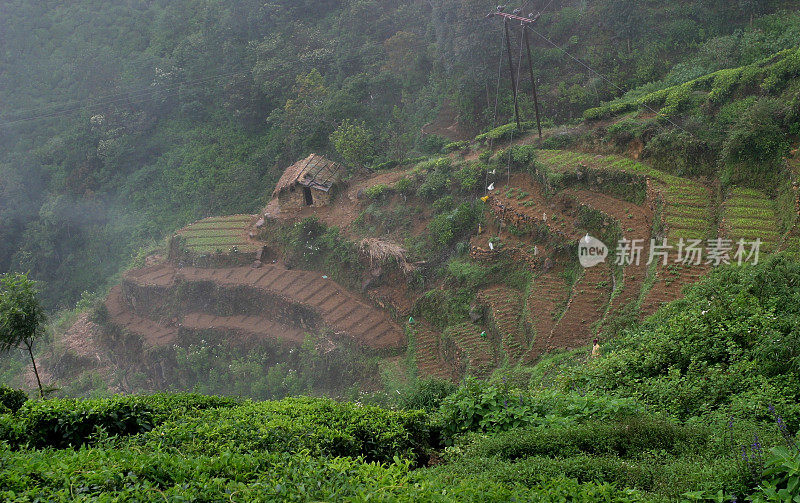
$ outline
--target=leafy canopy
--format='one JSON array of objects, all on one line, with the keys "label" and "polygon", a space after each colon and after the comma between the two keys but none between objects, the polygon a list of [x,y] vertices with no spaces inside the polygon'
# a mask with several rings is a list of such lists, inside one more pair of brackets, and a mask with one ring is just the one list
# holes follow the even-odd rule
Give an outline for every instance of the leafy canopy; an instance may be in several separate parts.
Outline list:
[{"label": "leafy canopy", "polygon": [[45,312],[37,297],[37,291],[35,283],[24,274],[5,274],[0,277],[0,352],[4,352],[23,344],[30,347],[38,334],[46,319]]}]

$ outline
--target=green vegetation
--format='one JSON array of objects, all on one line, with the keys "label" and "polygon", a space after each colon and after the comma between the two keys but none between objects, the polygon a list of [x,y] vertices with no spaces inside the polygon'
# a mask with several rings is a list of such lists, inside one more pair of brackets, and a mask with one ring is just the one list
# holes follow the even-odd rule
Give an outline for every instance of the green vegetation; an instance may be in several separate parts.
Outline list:
[{"label": "green vegetation", "polygon": [[375,158],[375,148],[374,141],[364,122],[357,123],[347,118],[331,135],[331,142],[338,153],[346,160],[359,166],[363,166]]},{"label": "green vegetation", "polygon": [[[466,131],[488,131],[479,138],[501,140],[515,133],[516,125],[491,127],[511,122],[513,107],[509,86],[495,87],[499,26],[483,19],[494,6],[481,0],[401,1],[386,7],[375,0],[316,3],[280,0],[266,4],[248,0],[232,5],[187,0],[99,6],[83,0],[67,5],[25,1],[10,3],[0,19],[6,50],[1,56],[0,99],[3,103],[0,167],[0,272],[27,271],[42,283],[43,301],[48,308],[71,308],[84,292],[102,291],[139,248],[149,248],[188,223],[213,214],[255,213],[265,202],[282,169],[311,152],[347,159],[355,164],[394,165],[401,159],[463,148],[465,144],[419,133],[423,125],[436,119],[439,111]],[[690,87],[708,87],[714,103],[735,97],[743,82],[756,82],[772,95],[787,87],[796,73],[797,52],[779,52],[797,45],[796,14],[774,12],[791,5],[781,1],[724,3],[696,0],[678,5],[602,0],[593,4],[572,0],[545,8],[537,24],[540,33],[594,69],[578,65],[547,42],[534,37],[532,48],[545,125],[568,121],[626,89],[647,84],[648,94],[727,68],[751,65],[775,52],[781,55],[751,70],[718,74]],[[526,129],[534,116],[529,84],[522,83],[520,106]],[[692,101],[685,85],[680,92],[662,93],[664,101],[679,109]],[[576,139],[570,134],[549,136],[546,143],[556,149]],[[515,34],[512,51],[519,50]]]},{"label": "green vegetation", "polygon": [[0,355],[23,345],[30,358],[38,386],[40,397],[45,396],[34,356],[34,345],[42,337],[46,318],[45,311],[39,299],[36,283],[23,274],[2,274],[0,278]]},{"label": "green vegetation", "polygon": [[[800,370],[799,310],[794,286],[800,281],[800,265],[781,256],[756,266],[721,268],[689,290],[686,299],[672,303],[651,318],[604,345],[603,357],[587,361],[582,351],[548,357],[529,371],[499,374],[488,381],[469,379],[459,387],[436,381],[422,381],[359,397],[359,403],[300,397],[269,403],[199,395],[119,396],[107,399],[27,401],[18,393],[4,388],[0,395],[7,406],[0,414],[0,490],[4,500],[129,498],[139,500],[197,498],[241,501],[343,498],[400,501],[494,501],[512,498],[541,501],[717,501],[748,496],[754,501],[776,501],[794,493],[797,482]],[[464,284],[479,284],[487,274],[464,262],[453,262],[448,269]],[[434,452],[439,460],[436,467],[425,467]]]},{"label": "green vegetation", "polygon": [[[0,346],[0,383],[21,383],[27,364],[45,360],[62,390],[39,389],[38,397],[0,385],[0,501],[792,501],[800,491],[800,281],[796,149],[800,128],[800,14],[790,1],[720,1],[567,0],[539,6],[532,60],[546,132],[542,141],[535,139],[530,83],[520,83],[521,127],[513,121],[512,89],[497,80],[498,51],[506,42],[486,0],[240,1],[40,2],[24,0],[3,4],[0,91]],[[287,267],[315,271],[381,307],[406,329],[410,347],[405,359],[396,351],[370,352],[338,332],[307,333],[301,347],[243,337],[235,342],[227,328],[190,329],[176,316],[179,304],[203,303],[203,313],[216,316],[262,310],[245,286],[221,288],[212,281],[178,283],[161,297],[135,303],[178,339],[157,348],[108,320],[118,297],[130,304],[130,280],[104,305],[99,299],[127,264],[148,265],[166,242],[204,258],[259,249],[247,234],[285,167],[313,152],[350,165],[348,175],[387,171],[358,194],[357,210],[293,220],[267,218],[259,233]],[[762,264],[719,268],[654,315],[641,321],[637,309],[676,295],[654,288],[694,277],[688,269],[655,266],[619,310],[615,303],[628,281],[619,267],[595,280],[575,264],[575,236],[586,231],[608,243],[636,230],[632,211],[615,219],[561,189],[596,191],[652,210],[652,234],[669,240],[721,238],[762,241]],[[585,347],[551,354],[556,327],[570,329],[563,346],[585,343],[579,321],[586,331],[604,327],[601,355],[590,358]],[[363,238],[381,238],[402,258],[380,269],[364,256]],[[287,308],[277,301],[273,309],[305,330],[321,314],[301,303]],[[45,309],[68,309],[55,315],[56,343],[36,353],[33,342],[46,334]],[[506,172],[513,181],[529,175],[542,191],[501,185]],[[334,312],[336,299],[308,277],[308,300],[320,293]],[[461,383],[422,379],[423,368],[441,376],[468,375]],[[168,390],[177,394],[110,395],[107,390]],[[612,299],[592,306],[581,295],[611,291]],[[383,326],[387,322],[365,314],[346,322]],[[508,43],[522,55],[516,26]],[[93,370],[73,376],[90,359]]]}]

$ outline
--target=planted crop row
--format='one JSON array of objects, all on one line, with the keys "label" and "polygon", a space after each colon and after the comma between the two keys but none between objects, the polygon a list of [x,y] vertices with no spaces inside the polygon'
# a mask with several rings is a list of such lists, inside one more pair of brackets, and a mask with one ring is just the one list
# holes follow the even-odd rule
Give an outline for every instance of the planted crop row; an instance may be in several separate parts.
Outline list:
[{"label": "planted crop row", "polygon": [[735,240],[738,239],[754,240],[760,238],[764,242],[777,242],[781,239],[778,232],[761,229],[747,228],[735,228],[730,229],[728,237]]},{"label": "planted crop row", "polygon": [[703,229],[709,229],[710,223],[707,219],[687,218],[689,217],[672,216],[668,215],[665,219],[668,226],[672,229],[678,228],[685,229],[694,229],[698,230]]},{"label": "planted crop row", "polygon": [[669,216],[682,217],[700,219],[708,219],[710,216],[709,208],[705,206],[690,206],[673,204],[668,206],[665,210],[665,214]]},{"label": "planted crop row", "polygon": [[725,205],[727,207],[744,208],[767,209],[774,209],[774,203],[771,199],[763,198],[735,197],[730,199],[726,200]]},{"label": "planted crop row", "polygon": [[724,202],[723,215],[725,232],[728,237],[736,242],[740,240],[753,241],[759,238],[762,242],[761,253],[772,253],[780,239],[775,211],[775,203],[764,194],[756,190],[739,187],[734,187],[729,192],[730,197]]},{"label": "planted crop row", "polygon": [[241,236],[243,232],[242,228],[223,229],[221,228],[209,228],[205,229],[189,229],[180,231],[180,235],[190,238],[214,237],[217,236]]},{"label": "planted crop row", "polygon": [[767,231],[776,232],[777,230],[776,222],[773,220],[768,220],[753,218],[743,218],[739,217],[729,218],[726,213],[725,223],[727,228],[736,229],[758,229]]},{"label": "planted crop row", "polygon": [[252,219],[251,215],[233,215],[229,216],[208,218],[190,225],[178,232],[184,239],[184,245],[195,253],[204,253],[227,252],[234,248],[243,252],[252,252],[257,250],[258,246],[249,241],[245,234],[247,226]]},{"label": "planted crop row", "polygon": [[729,193],[731,198],[734,198],[738,196],[745,197],[762,199],[766,197],[763,193],[757,190],[748,188],[740,187],[735,187],[730,189]]},{"label": "planted crop row", "polygon": [[708,235],[708,232],[703,230],[682,228],[677,228],[675,229],[671,229],[668,235],[669,241],[677,241],[682,239],[687,240],[692,240],[696,239],[703,240],[707,239]]},{"label": "planted crop row", "polygon": [[229,222],[240,222],[245,223],[250,221],[254,216],[242,214],[240,215],[216,216],[207,218],[200,221],[197,223]]},{"label": "planted crop row", "polygon": [[724,212],[725,218],[740,218],[758,220],[766,220],[775,221],[775,211],[771,208],[759,208],[735,206],[730,206],[726,205]]}]

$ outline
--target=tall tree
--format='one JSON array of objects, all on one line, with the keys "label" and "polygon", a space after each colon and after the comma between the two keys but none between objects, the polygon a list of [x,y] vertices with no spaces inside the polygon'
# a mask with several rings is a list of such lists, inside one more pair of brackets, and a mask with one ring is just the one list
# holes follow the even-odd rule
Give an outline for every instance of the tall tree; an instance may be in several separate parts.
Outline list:
[{"label": "tall tree", "polygon": [[0,277],[0,353],[9,351],[15,347],[24,346],[29,354],[39,389],[40,397],[43,397],[43,389],[33,353],[34,342],[43,334],[42,329],[46,320],[44,309],[39,301],[35,282],[31,280],[24,274],[5,274]]}]

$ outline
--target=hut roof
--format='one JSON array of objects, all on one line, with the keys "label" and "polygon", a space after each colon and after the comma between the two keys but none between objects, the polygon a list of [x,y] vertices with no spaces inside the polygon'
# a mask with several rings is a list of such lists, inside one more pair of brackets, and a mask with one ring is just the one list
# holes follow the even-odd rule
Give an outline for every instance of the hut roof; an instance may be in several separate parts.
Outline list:
[{"label": "hut roof", "polygon": [[277,196],[277,194],[296,183],[305,186],[328,192],[332,186],[337,181],[342,167],[337,163],[330,161],[323,157],[312,153],[310,156],[303,160],[299,161],[287,168],[279,180],[273,193],[273,196]]}]

